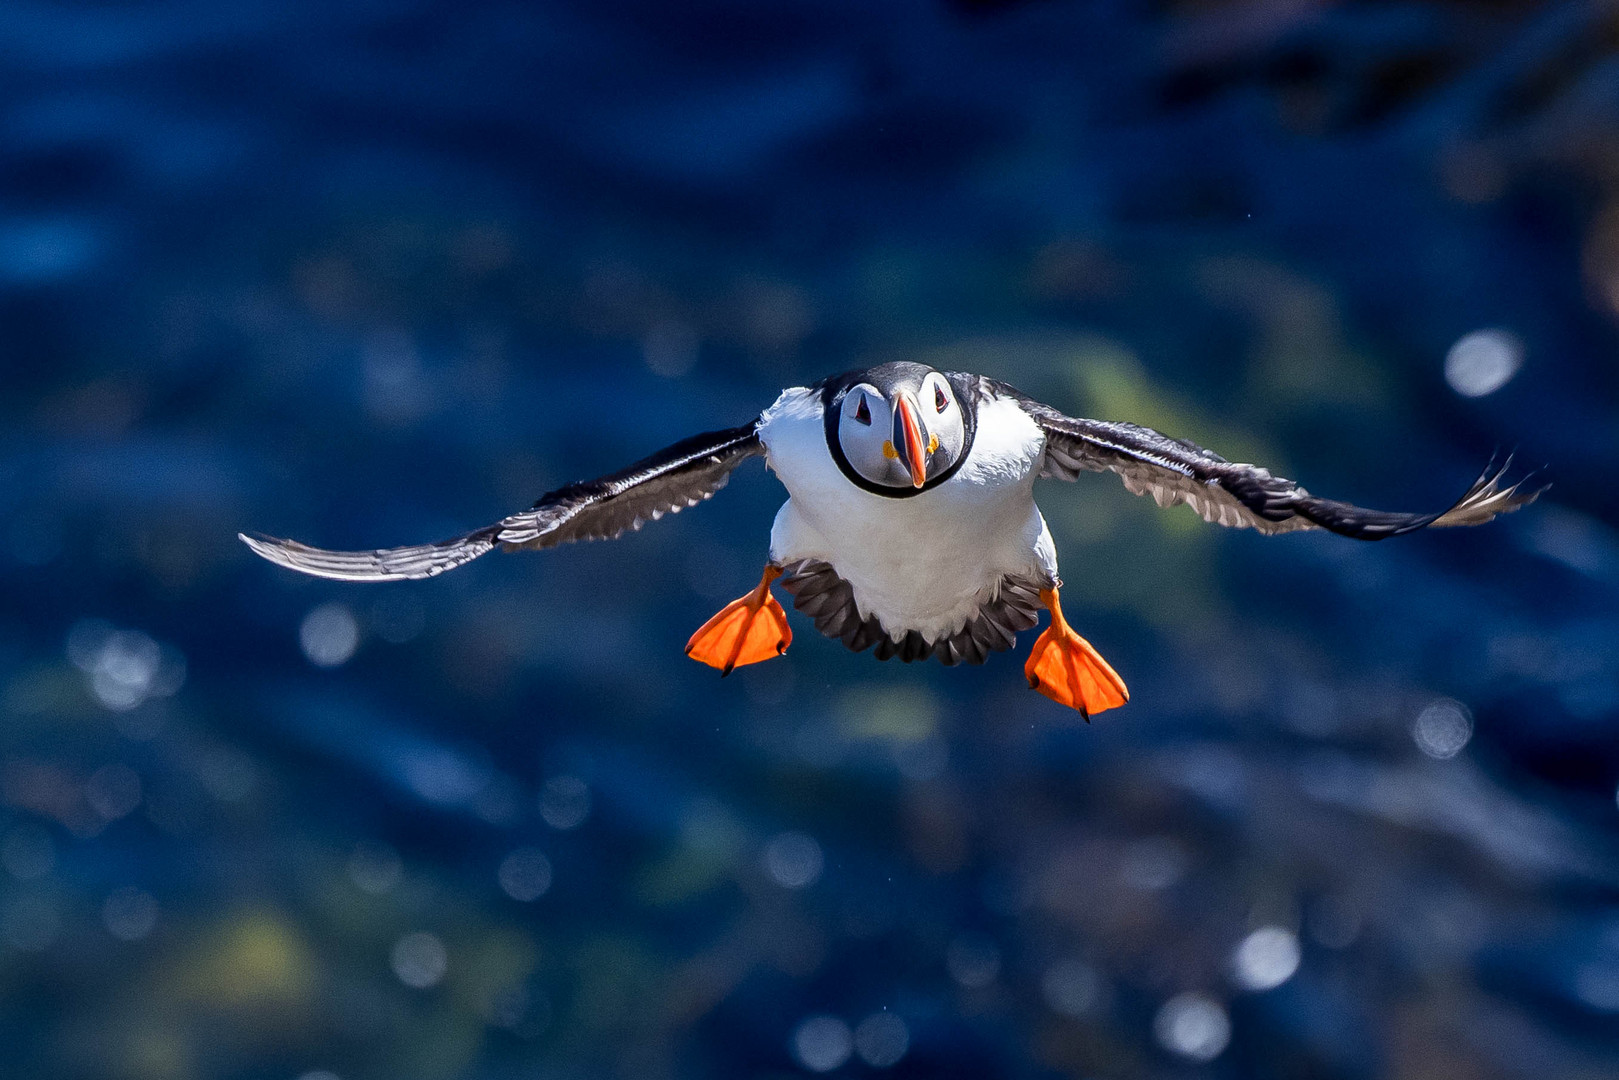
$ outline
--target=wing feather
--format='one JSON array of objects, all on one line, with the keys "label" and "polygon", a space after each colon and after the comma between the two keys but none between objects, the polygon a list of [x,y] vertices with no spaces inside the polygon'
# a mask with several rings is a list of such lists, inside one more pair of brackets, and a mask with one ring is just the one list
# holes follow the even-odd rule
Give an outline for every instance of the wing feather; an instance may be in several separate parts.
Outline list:
[{"label": "wing feather", "polygon": [[467,534],[437,543],[367,551],[330,551],[287,540],[257,535],[239,535],[251,550],[273,563],[307,574],[336,580],[369,581],[429,578],[462,565],[500,546],[508,550],[549,548],[567,542],[611,538],[708,499],[728,482],[731,471],[745,460],[765,453],[754,424],[708,433],[683,440],[620,471],[597,479],[572,483],[544,495],[532,508]]},{"label": "wing feather", "polygon": [[1159,506],[1188,505],[1208,522],[1231,527],[1248,527],[1270,534],[1317,528],[1359,540],[1378,540],[1427,528],[1478,525],[1532,502],[1548,485],[1529,486],[1529,478],[1505,484],[1512,457],[1498,467],[1494,460],[1456,503],[1441,512],[1422,514],[1380,511],[1313,496],[1304,488],[1257,465],[1230,462],[1204,448],[1138,425],[1070,417],[1004,384],[985,379],[987,393],[1014,398],[1044,431],[1046,441],[1040,476],[1071,480],[1087,470],[1116,472],[1131,493],[1152,496]]}]

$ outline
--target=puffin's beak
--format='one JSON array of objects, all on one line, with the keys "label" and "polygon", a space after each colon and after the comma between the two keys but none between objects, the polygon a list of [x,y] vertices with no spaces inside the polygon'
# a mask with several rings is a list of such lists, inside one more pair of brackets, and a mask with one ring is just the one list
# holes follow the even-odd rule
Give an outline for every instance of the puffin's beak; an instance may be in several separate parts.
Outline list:
[{"label": "puffin's beak", "polygon": [[897,447],[903,447],[904,464],[908,466],[914,487],[921,488],[925,484],[927,477],[927,452],[915,411],[906,397],[901,395],[896,401],[895,423],[894,442]]}]

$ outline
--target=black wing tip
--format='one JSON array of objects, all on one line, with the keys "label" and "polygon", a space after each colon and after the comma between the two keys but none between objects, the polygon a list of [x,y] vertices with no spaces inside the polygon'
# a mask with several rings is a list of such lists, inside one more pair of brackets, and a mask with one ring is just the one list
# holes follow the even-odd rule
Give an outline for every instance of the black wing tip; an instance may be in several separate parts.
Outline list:
[{"label": "black wing tip", "polygon": [[1500,515],[1514,512],[1533,502],[1551,486],[1550,481],[1536,483],[1547,471],[1545,467],[1537,467],[1510,484],[1505,482],[1516,456],[1510,452],[1503,457],[1497,450],[1479,476],[1459,498],[1443,511],[1421,514],[1381,512],[1334,501],[1309,497],[1295,501],[1292,509],[1318,527],[1353,539],[1373,541],[1409,534],[1428,528],[1469,527],[1483,524]]}]

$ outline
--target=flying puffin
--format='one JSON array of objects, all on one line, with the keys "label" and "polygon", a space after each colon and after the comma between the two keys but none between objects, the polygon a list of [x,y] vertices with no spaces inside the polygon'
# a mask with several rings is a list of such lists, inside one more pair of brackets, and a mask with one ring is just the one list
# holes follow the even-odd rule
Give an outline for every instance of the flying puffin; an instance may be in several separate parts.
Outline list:
[{"label": "flying puffin", "polygon": [[329,551],[271,537],[240,535],[253,552],[281,566],[320,577],[352,581],[429,578],[494,550],[541,549],[576,540],[609,539],[710,498],[744,460],[762,455],[790,494],[772,526],[768,561],[757,587],[716,614],[691,637],[685,652],[723,673],[782,654],[793,639],[784,611],[769,589],[778,582],[821,632],[858,651],[874,646],[878,659],[982,663],[990,652],[1012,649],[1017,633],[1034,627],[1043,606],[1052,623],[1037,639],[1024,669],[1031,687],[1088,717],[1129,701],[1120,675],[1063,618],[1055,544],[1032,494],[1037,477],[1072,480],[1085,471],[1112,471],[1135,494],[1151,494],[1162,507],[1186,502],[1208,522],[1272,533],[1318,528],[1358,540],[1377,540],[1432,527],[1475,525],[1529,503],[1543,490],[1501,485],[1506,466],[1489,468],[1450,509],[1429,514],[1387,513],[1313,496],[1293,482],[1138,425],[1070,417],[991,378],[896,361],[786,390],[758,418],[743,426],[692,436],[607,477],[568,484],[543,496],[532,508],[457,538],[430,544],[357,552]]}]

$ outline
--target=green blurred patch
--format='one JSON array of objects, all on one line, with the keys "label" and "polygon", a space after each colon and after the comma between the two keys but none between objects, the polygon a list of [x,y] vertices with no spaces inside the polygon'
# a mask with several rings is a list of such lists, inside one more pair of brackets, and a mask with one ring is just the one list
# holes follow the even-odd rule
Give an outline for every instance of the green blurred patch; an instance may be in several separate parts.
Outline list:
[{"label": "green blurred patch", "polygon": [[1230,460],[1272,464],[1280,460],[1276,451],[1241,427],[1226,423],[1169,389],[1153,381],[1137,358],[1128,350],[1099,338],[1076,344],[1068,369],[1071,383],[1089,415],[1108,420],[1127,421],[1150,427],[1167,435],[1197,443]]},{"label": "green blurred patch", "polygon": [[1393,389],[1389,379],[1369,358],[1346,345],[1341,316],[1331,290],[1274,263],[1250,256],[1223,256],[1204,259],[1194,270],[1198,287],[1213,305],[1236,310],[1255,323],[1254,344],[1248,367],[1246,393],[1251,400],[1290,412],[1316,406],[1379,406],[1387,404]]},{"label": "green blurred patch", "polygon": [[[1210,525],[1188,507],[1159,508],[1150,497],[1130,495],[1116,476],[1103,474],[1081,476],[1075,485],[1041,486],[1036,495],[1058,541],[1065,599],[1081,617],[1084,609],[1129,610],[1156,626],[1175,626],[1219,608],[1213,561],[1219,527]],[[1240,425],[1153,379],[1131,350],[1101,335],[1057,333],[966,340],[927,353],[922,360],[945,370],[973,370],[1000,377],[1069,414],[1142,424],[1175,438],[1186,439],[1234,461],[1251,461],[1285,473],[1286,466],[1277,450]],[[844,699],[845,733],[854,736],[909,730],[916,738],[926,734],[923,722],[899,703],[890,714],[853,707],[875,692],[863,690]]]},{"label": "green blurred patch", "polygon": [[64,726],[70,723],[87,727],[104,726],[106,712],[96,704],[79,672],[64,664],[42,664],[20,669],[0,690],[0,716],[5,718],[6,744],[13,745],[24,731],[48,731],[59,736]]},{"label": "green blurred patch", "polygon": [[1083,333],[1052,333],[964,340],[921,354],[917,359],[944,370],[967,370],[1006,380],[1067,414],[1143,424],[1172,437],[1191,440],[1229,459],[1275,465],[1280,459],[1275,450],[1243,427],[1218,416],[1151,377],[1132,350],[1102,335]]},{"label": "green blurred patch", "polygon": [[713,800],[697,799],[682,814],[680,843],[667,854],[643,867],[636,876],[634,887],[638,901],[649,906],[662,906],[680,903],[707,892],[729,878],[748,841],[747,829],[725,806]]},{"label": "green blurred patch", "polygon": [[482,1047],[485,1036],[484,1024],[479,1020],[466,1015],[443,1011],[436,1011],[420,1017],[402,1033],[403,1038],[395,1045],[393,1077],[410,1077],[414,1080],[448,1080],[466,1075]]},{"label": "green blurred patch", "polygon": [[900,686],[880,684],[863,684],[846,691],[839,700],[835,718],[838,731],[847,739],[885,740],[897,743],[920,742],[936,733],[938,725],[938,704],[932,693],[922,686]]},{"label": "green blurred patch", "polygon": [[1214,547],[1215,528],[1185,509],[1162,510],[1150,501],[1131,496],[1121,489],[1089,499],[1083,513],[1089,515],[1094,502],[1128,501],[1112,514],[1113,534],[1065,548],[1059,535],[1064,605],[1070,620],[1082,620],[1084,610],[1128,610],[1152,625],[1171,628],[1211,613],[1221,607]]},{"label": "green blurred patch", "polygon": [[637,900],[644,905],[656,907],[678,904],[708,892],[727,878],[731,862],[704,851],[681,847],[646,865],[635,875],[634,890]]},{"label": "green blurred patch", "polygon": [[224,1006],[250,1008],[301,1004],[307,1000],[315,977],[315,957],[294,926],[273,913],[259,911],[243,914],[225,925],[199,945],[199,954],[184,978],[187,988],[193,996]]},{"label": "green blurred patch", "polygon": [[594,1043],[602,1037],[631,1034],[657,1022],[656,993],[659,972],[665,967],[662,960],[649,954],[645,947],[630,938],[621,936],[600,936],[582,943],[573,958],[575,987],[568,1015],[558,1028],[586,1043]]},{"label": "green blurred patch", "polygon": [[456,951],[457,962],[449,968],[449,988],[457,1004],[479,1017],[491,1015],[498,997],[528,979],[539,966],[540,947],[527,935],[513,928],[494,928],[475,942]]},{"label": "green blurred patch", "polygon": [[320,975],[318,957],[293,924],[274,911],[244,910],[186,937],[182,947],[155,959],[151,970],[125,985],[120,1017],[111,1028],[120,1045],[119,1055],[130,1075],[155,1080],[184,1080],[199,1074],[199,1060],[258,1055],[303,1042],[318,1025],[316,1008]]},{"label": "green blurred patch", "polygon": [[197,1074],[191,1049],[186,1039],[170,1025],[143,1024],[133,1028],[124,1051],[124,1059],[130,1075],[148,1080],[184,1080]]}]

